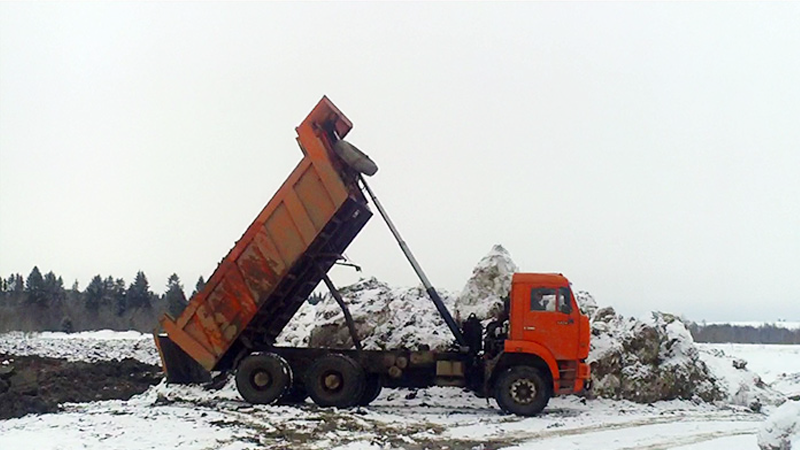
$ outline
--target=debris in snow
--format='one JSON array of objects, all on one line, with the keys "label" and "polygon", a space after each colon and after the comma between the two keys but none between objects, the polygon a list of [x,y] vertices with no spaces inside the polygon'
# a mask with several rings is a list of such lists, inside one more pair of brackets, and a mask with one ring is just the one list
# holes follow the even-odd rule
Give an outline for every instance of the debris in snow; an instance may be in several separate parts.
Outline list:
[{"label": "debris in snow", "polygon": [[651,319],[646,321],[620,316],[610,306],[596,311],[592,320],[591,350],[588,360],[591,365],[594,382],[593,391],[598,396],[646,403],[663,400],[698,398],[708,402],[722,399],[724,395],[716,379],[701,358],[687,327],[676,317],[667,313],[654,312]]},{"label": "debris in snow", "polygon": [[800,401],[788,401],[773,411],[764,423],[758,433],[757,438],[760,449],[765,450],[788,450],[800,448]]}]

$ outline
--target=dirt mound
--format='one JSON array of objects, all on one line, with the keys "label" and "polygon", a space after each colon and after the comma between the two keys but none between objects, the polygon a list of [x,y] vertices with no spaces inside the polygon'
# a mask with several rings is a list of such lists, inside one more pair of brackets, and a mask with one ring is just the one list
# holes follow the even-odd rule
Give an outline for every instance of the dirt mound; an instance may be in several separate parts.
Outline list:
[{"label": "dirt mound", "polygon": [[59,404],[67,402],[84,402],[115,399],[127,400],[134,395],[142,393],[151,386],[159,382],[162,376],[160,367],[142,363],[130,358],[119,361],[75,362],[59,359],[34,356],[16,356],[0,354],[0,419],[21,417],[29,413],[57,412]]}]

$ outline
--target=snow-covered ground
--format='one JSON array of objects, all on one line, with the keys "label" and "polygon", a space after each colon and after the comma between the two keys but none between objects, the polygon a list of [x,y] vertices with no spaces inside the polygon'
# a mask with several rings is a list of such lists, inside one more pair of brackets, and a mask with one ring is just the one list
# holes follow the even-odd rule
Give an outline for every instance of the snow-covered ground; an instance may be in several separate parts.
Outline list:
[{"label": "snow-covered ground", "polygon": [[13,332],[0,334],[0,353],[4,353],[21,356],[33,355],[46,356],[74,361],[120,360],[127,357],[133,358],[148,364],[160,364],[159,357],[152,334],[145,334],[134,331],[118,332],[107,330],[73,333],[48,332],[34,333]]},{"label": "snow-covered ground", "polygon": [[[316,408],[311,402],[298,406],[255,406],[242,402],[231,383],[219,391],[206,391],[196,386],[168,386],[163,383],[128,401],[110,401],[65,405],[64,412],[0,421],[0,449],[29,448],[46,449],[204,449],[208,448],[235,449],[287,448],[298,449],[418,449],[427,448],[472,449],[628,449],[635,448],[701,450],[722,448],[757,449],[757,434],[767,416],[740,406],[683,401],[643,404],[603,399],[588,400],[575,397],[554,398],[542,415],[530,419],[501,414],[494,403],[454,388],[433,388],[416,391],[386,389],[370,407],[342,410]],[[151,336],[132,333],[97,332],[66,335],[58,333],[0,334],[0,353],[35,354],[93,361],[131,356],[146,362],[158,360]],[[762,374],[763,381],[786,393],[799,391],[800,379],[789,383],[781,373],[800,373],[800,346],[700,344],[703,360],[713,360],[730,377],[739,372],[727,369],[736,358],[748,361],[747,368]]]}]

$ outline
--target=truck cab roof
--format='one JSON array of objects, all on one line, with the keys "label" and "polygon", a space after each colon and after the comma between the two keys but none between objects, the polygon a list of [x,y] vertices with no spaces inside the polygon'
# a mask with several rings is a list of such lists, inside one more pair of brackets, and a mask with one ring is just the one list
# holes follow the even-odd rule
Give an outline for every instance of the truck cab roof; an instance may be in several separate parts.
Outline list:
[{"label": "truck cab roof", "polygon": [[570,284],[567,278],[559,273],[514,273],[512,277],[512,284],[520,283],[537,285],[547,287],[568,287]]}]

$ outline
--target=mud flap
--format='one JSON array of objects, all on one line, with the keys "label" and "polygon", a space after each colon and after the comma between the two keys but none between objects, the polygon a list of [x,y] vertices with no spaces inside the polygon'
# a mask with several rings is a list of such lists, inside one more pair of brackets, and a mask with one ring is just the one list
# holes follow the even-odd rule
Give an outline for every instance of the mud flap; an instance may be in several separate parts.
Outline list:
[{"label": "mud flap", "polygon": [[184,384],[201,383],[209,382],[212,374],[203,367],[182,350],[179,346],[172,342],[166,334],[157,334],[154,337],[162,362],[162,367],[168,383]]}]

